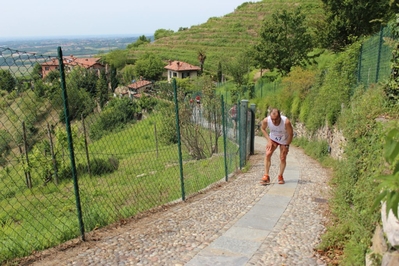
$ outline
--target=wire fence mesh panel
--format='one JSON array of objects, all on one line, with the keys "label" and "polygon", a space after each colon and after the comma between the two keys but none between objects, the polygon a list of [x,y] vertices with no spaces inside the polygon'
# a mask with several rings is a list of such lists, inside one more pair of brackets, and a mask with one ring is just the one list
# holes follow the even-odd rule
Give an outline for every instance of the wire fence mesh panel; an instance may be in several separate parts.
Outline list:
[{"label": "wire fence mesh panel", "polygon": [[282,85],[280,80],[270,81],[264,78],[262,78],[255,84],[254,89],[254,93],[255,97],[262,98],[266,97],[279,91],[280,90]]},{"label": "wire fence mesh panel", "polygon": [[226,104],[225,106],[226,122],[226,155],[225,153],[226,158],[227,170],[228,174],[232,173],[239,168],[239,146],[238,142],[240,138],[240,132],[239,128],[241,127],[240,121],[240,104],[235,103],[230,105]]},{"label": "wire fence mesh panel", "polygon": [[[113,95],[109,93],[109,79],[105,67],[98,58],[80,59],[68,56],[62,59],[65,69],[65,78],[68,95],[68,110],[73,142],[73,153],[68,143],[64,105],[61,89],[59,58],[24,53],[6,48],[1,49],[1,122],[0,126],[1,160],[0,180],[1,210],[0,258],[2,262],[53,246],[82,234],[76,209],[81,207],[82,221],[86,232],[172,201],[181,198],[181,191],[176,143],[170,140],[176,136],[176,128],[174,123],[170,135],[164,122],[165,114],[175,106],[170,98],[173,90],[170,84],[163,84],[147,88],[148,95],[125,87],[116,88]],[[75,185],[72,181],[72,158],[75,163],[79,184],[79,191],[75,191]],[[76,192],[80,197],[81,206],[77,206]]]},{"label": "wire fence mesh panel", "polygon": [[[183,154],[183,164],[184,182],[187,195],[192,195],[218,181],[223,180],[226,176],[224,145],[225,141],[223,133],[223,118],[227,114],[223,114],[221,98],[216,93],[216,87],[210,78],[205,78],[200,80],[195,84],[197,92],[179,96],[179,120],[181,139]],[[227,137],[227,145],[231,145],[232,140]]]},{"label": "wire fence mesh panel", "polygon": [[[47,248],[79,235],[79,230],[74,197],[70,175],[69,153],[65,140],[65,126],[61,118],[63,113],[61,97],[59,86],[59,71],[49,71],[58,69],[58,61],[56,56],[45,56],[13,50],[8,48],[0,48],[0,91],[1,95],[0,104],[0,200],[0,262],[29,254],[33,251]],[[43,76],[42,65],[46,70],[48,75]]]},{"label": "wire fence mesh panel", "polygon": [[176,124],[166,118],[174,117],[174,103],[170,99],[170,95],[173,91],[171,84],[164,83],[155,85],[149,83],[145,93],[124,86],[116,87],[113,96],[102,106],[98,106],[100,110],[92,113],[80,121],[80,130],[83,143],[88,142],[87,148],[81,147],[80,152],[76,152],[77,167],[80,173],[79,184],[82,201],[82,210],[86,231],[126,218],[181,198],[181,189],[179,175],[179,160],[176,142]]},{"label": "wire fence mesh panel", "polygon": [[363,42],[359,59],[358,70],[358,82],[364,84],[367,88],[370,84],[383,81],[388,79],[390,74],[391,68],[390,63],[392,56],[392,33],[390,27],[383,27],[379,33],[375,35]]},{"label": "wire fence mesh panel", "polygon": [[[117,221],[193,195],[232,174],[239,166],[239,146],[237,141],[240,123],[234,124],[228,113],[232,106],[226,106],[216,92],[214,83],[209,78],[199,78],[192,83],[196,93],[187,93],[173,83],[141,80],[131,84],[117,86],[113,79],[113,71],[99,58],[78,58],[71,56],[62,56],[61,48],[51,56],[45,56],[13,50],[9,48],[0,48],[0,94],[0,229],[0,263],[22,257],[80,236],[84,240],[84,233]],[[227,130],[222,127],[227,124]]]}]

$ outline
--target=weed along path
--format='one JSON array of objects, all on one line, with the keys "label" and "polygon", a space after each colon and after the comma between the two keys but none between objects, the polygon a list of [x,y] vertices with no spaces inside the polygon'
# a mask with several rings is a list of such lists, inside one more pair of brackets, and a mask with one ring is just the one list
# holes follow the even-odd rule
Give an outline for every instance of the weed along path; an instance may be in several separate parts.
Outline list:
[{"label": "weed along path", "polygon": [[255,155],[251,156],[249,170],[237,174],[227,182],[222,181],[203,193],[173,205],[162,207],[155,211],[88,233],[86,243],[77,239],[70,241],[58,247],[36,253],[20,262],[21,265],[171,265],[301,265],[325,265],[315,250],[325,229],[327,204],[329,171],[321,167],[316,161],[305,155],[301,149],[294,147],[290,149],[285,176],[286,184],[282,185],[277,184],[278,152],[272,158],[271,184],[267,186],[260,185],[259,181],[263,174],[264,164],[265,138],[257,137],[255,143]]}]

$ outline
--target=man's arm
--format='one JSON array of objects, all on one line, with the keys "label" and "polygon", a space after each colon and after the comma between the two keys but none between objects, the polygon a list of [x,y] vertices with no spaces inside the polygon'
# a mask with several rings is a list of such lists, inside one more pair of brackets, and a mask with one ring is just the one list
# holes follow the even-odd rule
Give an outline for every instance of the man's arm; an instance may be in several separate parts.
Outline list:
[{"label": "man's arm", "polygon": [[285,126],[287,133],[288,137],[287,141],[287,145],[291,144],[293,137],[293,128],[291,123],[288,118],[287,118],[285,122]]},{"label": "man's arm", "polygon": [[270,141],[270,139],[269,135],[266,130],[267,128],[267,117],[263,119],[262,122],[261,126],[261,130],[265,138],[269,141]]}]

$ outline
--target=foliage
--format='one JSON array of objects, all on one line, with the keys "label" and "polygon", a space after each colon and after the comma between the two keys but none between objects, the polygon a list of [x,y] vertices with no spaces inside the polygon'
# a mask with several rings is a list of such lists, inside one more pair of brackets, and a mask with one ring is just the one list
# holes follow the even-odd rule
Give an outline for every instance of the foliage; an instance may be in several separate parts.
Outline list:
[{"label": "foliage", "polygon": [[[194,81],[194,88],[201,93],[201,106],[189,102],[180,107],[179,106],[179,111],[181,134],[181,141],[186,147],[193,159],[203,159],[213,154],[218,152],[218,140],[222,133],[220,126],[222,122],[221,107],[221,103],[219,97],[216,97],[216,93],[214,85],[210,77],[208,76],[204,76]],[[201,130],[201,125],[204,120],[207,121],[208,131]],[[205,140],[209,138],[209,142]]]},{"label": "foliage", "polygon": [[310,63],[308,53],[313,49],[311,36],[308,32],[305,21],[307,17],[302,13],[300,8],[299,8],[291,12],[286,10],[279,11],[275,13],[269,18],[265,20],[260,31],[260,42],[254,46],[254,59],[260,68],[273,70],[276,69],[283,75],[288,74],[293,66],[305,65],[306,63]]},{"label": "foliage", "polygon": [[[68,101],[69,117],[70,121],[76,119],[80,119],[82,116],[85,117],[92,113],[96,105],[92,96],[87,91],[73,87],[68,87]],[[61,122],[65,122],[65,114],[64,110],[63,101],[61,97],[56,97],[52,99],[53,106],[59,110],[59,118]]]},{"label": "foliage", "polygon": [[111,90],[113,93],[118,86],[119,84],[119,82],[117,78],[117,71],[115,67],[111,66],[110,67],[110,77],[109,77],[111,88]]},{"label": "foliage", "polygon": [[145,45],[151,42],[151,39],[146,37],[145,35],[141,35],[135,42],[128,45],[127,48],[128,49],[136,48],[142,45]]},{"label": "foliage", "polygon": [[[394,105],[398,103],[399,95],[399,42],[394,43],[396,44],[392,52],[391,67],[392,71],[391,72],[390,78],[388,82],[385,86],[385,93],[387,96],[391,105]],[[398,15],[397,13],[395,22],[392,28],[393,37],[396,41],[397,40],[399,36],[399,13]]]},{"label": "foliage", "polygon": [[127,65],[121,70],[122,80],[123,80],[122,83],[126,85],[131,84],[134,79],[135,75],[135,69],[134,65]]},{"label": "foliage", "polygon": [[49,72],[44,79],[45,82],[49,83],[58,82],[60,78],[60,72],[56,70],[52,70],[54,71]]},{"label": "foliage", "polygon": [[173,35],[174,31],[173,30],[159,29],[155,31],[154,36],[154,40],[156,40],[166,37]]},{"label": "foliage", "polygon": [[335,50],[339,50],[357,40],[361,36],[365,36],[377,32],[380,28],[382,22],[385,22],[391,18],[392,14],[389,1],[383,0],[367,1],[369,0],[322,0],[327,14],[326,28],[319,33],[326,37],[324,37],[324,45]]},{"label": "foliage", "polygon": [[252,64],[251,57],[249,56],[249,52],[242,52],[237,54],[235,58],[226,63],[226,69],[228,73],[232,76],[236,85],[239,94],[243,94],[242,87],[244,85],[248,83],[249,82],[248,77],[249,71],[250,73],[250,68]]},{"label": "foliage", "polygon": [[5,159],[11,148],[10,145],[11,139],[12,141],[12,135],[11,137],[10,133],[5,130],[0,130],[0,166],[3,166],[7,163],[6,159]]},{"label": "foliage", "polygon": [[90,137],[94,140],[101,138],[105,134],[111,132],[119,128],[121,128],[128,123],[134,121],[135,115],[138,111],[137,103],[125,97],[121,98],[112,98],[102,111],[99,118],[90,128]]},{"label": "foliage", "polygon": [[[46,183],[54,179],[59,180],[71,178],[69,159],[69,148],[66,130],[57,126],[53,132],[54,136],[53,142],[54,146],[54,158],[51,154],[49,140],[43,140],[34,146],[31,152],[29,164],[30,169],[34,169],[32,173],[33,177]],[[71,130],[74,147],[75,152],[81,151],[84,146],[83,138],[78,134],[78,130],[76,126],[73,126]]]},{"label": "foliage", "polygon": [[[356,72],[357,62],[352,58],[358,58],[359,48],[359,44],[355,43],[346,50],[338,55],[330,61],[328,68],[320,70],[315,85],[310,91],[308,97],[311,105],[304,106],[310,110],[306,113],[309,115],[304,121],[308,129],[314,130],[325,125],[326,123],[331,126],[337,121],[343,107],[348,106],[356,81]],[[319,114],[317,115],[311,115],[309,114]]]},{"label": "foliage", "polygon": [[386,216],[388,216],[390,210],[398,220],[399,218],[398,212],[399,194],[399,156],[399,130],[395,128],[390,131],[387,135],[385,140],[384,151],[384,157],[387,162],[391,165],[392,173],[389,175],[385,175],[378,178],[381,180],[379,187],[381,192],[375,201],[375,206],[380,206],[380,202],[383,201],[386,203]]},{"label": "foliage", "polygon": [[188,77],[184,78],[176,78],[176,83],[178,90],[185,94],[186,95],[191,93],[195,91],[195,89],[193,81]]},{"label": "foliage", "polygon": [[105,55],[105,60],[112,68],[120,70],[121,69],[128,63],[127,57],[128,53],[128,50],[124,50],[118,49],[119,50],[114,50],[110,52]]},{"label": "foliage", "polygon": [[99,79],[97,80],[96,87],[96,97],[100,108],[103,108],[108,101],[109,99],[108,87],[106,78],[105,73],[104,71],[101,71]]},{"label": "foliage", "polygon": [[218,65],[217,76],[217,80],[219,83],[222,82],[223,75],[223,71],[221,62],[219,60]]},{"label": "foliage", "polygon": [[159,110],[164,116],[163,122],[160,124],[159,129],[159,133],[160,141],[165,145],[175,144],[178,142],[178,138],[176,130],[176,115],[175,108],[174,104],[170,103],[168,104],[166,103],[162,105],[162,106]]},{"label": "foliage", "polygon": [[165,70],[164,67],[165,65],[163,61],[154,53],[145,53],[136,61],[134,71],[135,75],[138,80],[141,76],[142,77],[147,80],[159,80],[162,76]]},{"label": "foliage", "polygon": [[111,173],[117,170],[119,165],[119,161],[116,157],[113,157],[106,159],[99,158],[95,158],[90,161],[90,170],[92,175],[96,176],[100,176],[106,174]]},{"label": "foliage", "polygon": [[39,63],[35,63],[31,71],[30,76],[32,77],[34,81],[36,81],[40,79],[42,79],[42,68],[40,64]]},{"label": "foliage", "polygon": [[[68,89],[72,88],[77,89],[81,89],[86,91],[90,93],[91,97],[96,95],[96,84],[98,79],[98,75],[96,70],[88,69],[85,68],[80,66],[75,66],[71,72],[67,74],[66,81]],[[59,73],[58,76],[56,77],[59,77]]]},{"label": "foliage", "polygon": [[207,57],[206,54],[207,53],[203,50],[199,50],[198,53],[197,58],[200,64],[200,74],[202,74],[204,69],[204,64]]},{"label": "foliage", "polygon": [[144,111],[148,113],[151,113],[154,109],[158,102],[158,101],[155,97],[149,96],[145,95],[147,94],[142,94],[138,102],[138,106],[140,107],[141,111]]},{"label": "foliage", "polygon": [[300,111],[302,107],[307,96],[314,85],[316,76],[316,71],[299,67],[294,67],[288,75],[282,79],[282,90],[278,97],[275,98],[275,106],[282,110],[286,115],[290,117],[291,121],[294,121],[299,118]]},{"label": "foliage", "polygon": [[361,88],[356,89],[351,99],[351,108],[344,108],[338,119],[337,123],[342,130],[346,139],[344,154],[345,158],[334,165],[334,176],[332,180],[333,196],[330,202],[332,217],[331,225],[327,227],[327,232],[322,238],[321,249],[328,249],[332,252],[337,249],[343,250],[342,265],[364,265],[364,253],[369,247],[369,242],[372,236],[374,228],[380,217],[379,213],[372,205],[380,190],[374,180],[384,172],[382,153],[383,149],[383,137],[387,125],[377,121],[379,115],[386,112],[384,95],[380,86],[365,91]]},{"label": "foliage", "polygon": [[0,69],[0,90],[4,90],[10,93],[10,92],[14,90],[16,85],[16,82],[14,78],[9,70]]}]

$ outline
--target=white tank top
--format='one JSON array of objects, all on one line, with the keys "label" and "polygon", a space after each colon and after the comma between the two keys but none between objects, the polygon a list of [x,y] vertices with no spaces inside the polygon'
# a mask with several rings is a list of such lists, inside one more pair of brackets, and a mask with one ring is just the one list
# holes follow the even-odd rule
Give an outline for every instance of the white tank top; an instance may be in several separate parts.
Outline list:
[{"label": "white tank top", "polygon": [[267,117],[267,123],[270,132],[269,135],[271,139],[272,140],[278,143],[283,145],[287,144],[287,140],[288,136],[287,132],[285,128],[285,124],[287,117],[282,115],[281,116],[281,120],[279,125],[277,126],[274,125],[272,121],[270,116]]}]

